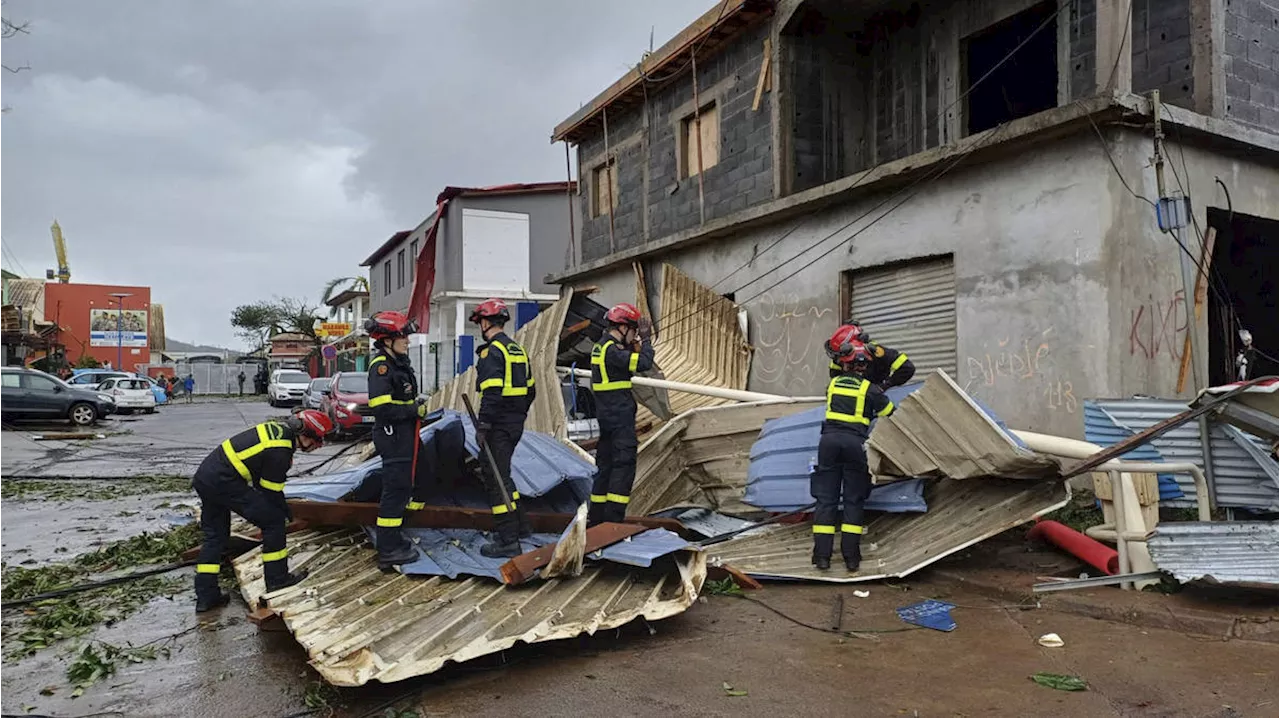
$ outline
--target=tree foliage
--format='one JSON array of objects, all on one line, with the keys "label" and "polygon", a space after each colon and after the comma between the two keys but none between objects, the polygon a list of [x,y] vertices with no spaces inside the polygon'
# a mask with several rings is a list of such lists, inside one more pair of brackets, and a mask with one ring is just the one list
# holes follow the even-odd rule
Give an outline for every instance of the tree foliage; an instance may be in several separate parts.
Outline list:
[{"label": "tree foliage", "polygon": [[238,336],[255,346],[263,346],[275,333],[292,332],[306,335],[313,343],[320,344],[315,325],[322,319],[318,307],[301,298],[276,297],[270,300],[262,300],[233,308],[230,321]]},{"label": "tree foliage", "polygon": [[[320,301],[322,305],[326,305],[333,297],[350,290],[357,291],[369,291],[369,284],[367,278],[363,276],[355,276],[351,277],[340,277],[329,280],[324,287]],[[329,317],[337,316],[338,307],[329,307]]]}]

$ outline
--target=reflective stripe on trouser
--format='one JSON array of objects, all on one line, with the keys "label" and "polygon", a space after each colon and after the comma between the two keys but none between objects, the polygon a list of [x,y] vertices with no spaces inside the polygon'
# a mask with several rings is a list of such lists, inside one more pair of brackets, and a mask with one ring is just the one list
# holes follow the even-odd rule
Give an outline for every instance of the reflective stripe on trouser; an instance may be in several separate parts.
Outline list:
[{"label": "reflective stripe on trouser", "polygon": [[[522,424],[494,424],[486,434],[486,440],[500,474],[500,478],[493,477],[486,460],[484,464],[484,486],[494,517],[495,532],[499,541],[509,543],[517,541],[520,533],[528,530],[528,521],[522,502],[518,501],[519,493],[511,477],[511,461],[516,447],[522,436],[524,428]],[[499,479],[512,499],[515,510],[511,511],[505,503],[503,493],[497,484]]]},{"label": "reflective stripe on trouser", "polygon": [[868,468],[863,440],[852,431],[829,431],[821,435],[818,454],[818,466],[811,478],[811,493],[817,504],[814,513],[814,557],[831,558],[835,533],[840,532],[842,553],[846,561],[860,559],[860,543],[865,527],[864,505],[871,488],[871,478]]},{"label": "reflective stripe on trouser", "polygon": [[282,494],[256,490],[246,483],[241,478],[198,471],[193,481],[193,486],[201,502],[200,521],[203,537],[195,578],[197,598],[212,599],[219,595],[218,576],[221,560],[230,536],[231,513],[235,512],[262,530],[262,549],[264,557],[280,554],[279,559],[264,563],[264,575],[269,580],[281,579],[288,571],[285,528],[287,521],[287,511]]},{"label": "reflective stripe on trouser", "polygon": [[633,421],[620,427],[607,424],[601,425],[596,457],[597,469],[593,482],[591,503],[588,516],[589,525],[604,522],[622,522],[625,518],[636,470],[637,438]]},{"label": "reflective stripe on trouser", "polygon": [[403,518],[412,493],[412,466],[415,434],[413,421],[390,425],[376,425],[373,430],[372,437],[375,448],[382,460],[381,477],[382,483],[375,539],[375,544],[380,554],[388,554],[397,552],[408,546],[409,542],[402,529]]}]

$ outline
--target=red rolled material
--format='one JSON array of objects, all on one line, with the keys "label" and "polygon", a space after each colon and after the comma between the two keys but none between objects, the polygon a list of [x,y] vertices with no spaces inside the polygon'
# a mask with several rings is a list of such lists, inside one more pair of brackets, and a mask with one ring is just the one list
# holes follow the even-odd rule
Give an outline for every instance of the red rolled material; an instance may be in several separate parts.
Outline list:
[{"label": "red rolled material", "polygon": [[1040,520],[1027,533],[1027,539],[1038,539],[1054,545],[1076,557],[1107,575],[1115,575],[1118,571],[1118,554],[1116,550],[1096,540],[1058,522],[1050,520]]}]

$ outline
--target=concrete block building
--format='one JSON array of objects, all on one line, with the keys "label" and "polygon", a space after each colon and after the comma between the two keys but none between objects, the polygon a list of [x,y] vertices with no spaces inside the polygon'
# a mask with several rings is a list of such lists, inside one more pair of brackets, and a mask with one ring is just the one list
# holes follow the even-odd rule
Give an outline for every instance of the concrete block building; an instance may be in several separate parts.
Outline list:
[{"label": "concrete block building", "polygon": [[[1197,386],[1233,380],[1240,329],[1250,330],[1259,353],[1253,374],[1274,373],[1277,350],[1277,14],[1275,5],[1261,0],[988,0],[956,1],[724,0],[554,129],[552,139],[577,147],[581,236],[570,269],[550,272],[547,282],[599,286],[601,302],[634,300],[636,262],[653,278],[667,262],[747,309],[753,353],[749,389],[795,395],[819,394],[827,381],[822,342],[840,321],[857,319],[877,340],[906,351],[923,371],[942,368],[1016,427],[1081,437],[1084,398],[1191,395]],[[1196,303],[1196,277],[1208,277]]]}]

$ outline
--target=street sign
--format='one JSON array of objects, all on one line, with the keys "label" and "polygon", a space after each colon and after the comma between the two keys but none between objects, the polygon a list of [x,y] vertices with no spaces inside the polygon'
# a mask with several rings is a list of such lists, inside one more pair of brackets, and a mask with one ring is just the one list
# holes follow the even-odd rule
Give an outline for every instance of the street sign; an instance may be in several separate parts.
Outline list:
[{"label": "street sign", "polygon": [[337,355],[337,350],[335,346],[331,344],[322,346],[321,352],[324,359],[329,360],[335,359]]}]

